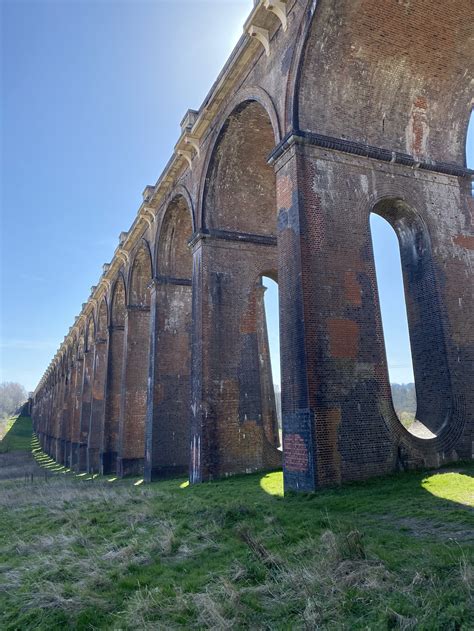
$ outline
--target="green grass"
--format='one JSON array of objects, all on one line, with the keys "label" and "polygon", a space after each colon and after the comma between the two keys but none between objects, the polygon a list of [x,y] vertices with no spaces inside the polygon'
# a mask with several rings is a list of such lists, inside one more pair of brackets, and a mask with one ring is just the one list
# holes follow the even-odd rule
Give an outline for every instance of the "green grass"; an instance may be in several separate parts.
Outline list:
[{"label": "green grass", "polygon": [[[138,479],[78,477],[61,469],[56,475],[30,483],[20,480],[0,483],[0,629],[285,629],[398,629],[443,630],[473,629],[473,596],[474,468],[472,464],[441,471],[402,474],[317,493],[283,498],[282,472],[236,477],[191,488],[182,478],[144,485]],[[36,459],[54,471],[54,464],[34,444]]]},{"label": "green grass", "polygon": [[0,453],[19,451],[30,451],[32,434],[32,422],[30,417],[25,417],[19,416],[8,419],[5,434],[0,442]]}]

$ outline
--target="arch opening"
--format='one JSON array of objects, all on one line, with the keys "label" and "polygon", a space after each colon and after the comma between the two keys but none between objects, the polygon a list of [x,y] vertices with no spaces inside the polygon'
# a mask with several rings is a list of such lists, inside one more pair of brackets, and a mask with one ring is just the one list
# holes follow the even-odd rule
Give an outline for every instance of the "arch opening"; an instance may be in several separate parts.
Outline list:
[{"label": "arch opening", "polygon": [[97,320],[98,324],[97,325],[97,335],[101,338],[105,338],[107,334],[108,316],[108,311],[107,302],[105,298],[103,298],[100,304]]},{"label": "arch opening", "polygon": [[152,278],[151,265],[151,260],[149,252],[143,244],[136,254],[133,263],[131,271],[130,288],[130,295],[129,302],[130,306],[143,307],[150,307],[150,283]]},{"label": "arch opening", "polygon": [[436,437],[448,421],[451,409],[451,393],[440,307],[438,300],[429,237],[426,228],[416,213],[401,200],[391,199],[377,203],[370,216],[370,227],[378,292],[387,371],[387,385],[392,404],[399,420],[408,431],[419,438],[430,439]]},{"label": "arch opening", "polygon": [[269,366],[271,374],[271,381],[273,388],[274,400],[274,404],[278,427],[280,449],[282,449],[282,419],[281,396],[280,352],[279,302],[279,290],[276,275],[271,275],[264,274],[261,278],[262,285],[265,289],[264,298],[264,309],[265,321],[269,350]]},{"label": "arch opening", "polygon": [[[467,130],[466,139],[466,166],[471,169],[474,169],[474,109],[472,109],[471,112]],[[474,180],[471,184],[471,193],[474,198]]]}]

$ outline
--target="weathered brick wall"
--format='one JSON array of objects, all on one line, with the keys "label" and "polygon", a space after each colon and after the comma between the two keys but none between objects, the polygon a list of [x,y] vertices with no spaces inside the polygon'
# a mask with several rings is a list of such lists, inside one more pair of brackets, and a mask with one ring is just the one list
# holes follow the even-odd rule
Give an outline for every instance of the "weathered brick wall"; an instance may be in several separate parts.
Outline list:
[{"label": "weathered brick wall", "polygon": [[[285,441],[291,441],[286,470],[287,484],[292,487],[313,483],[317,486],[384,473],[409,464],[432,466],[459,457],[464,442],[466,458],[472,429],[460,438],[473,421],[470,411],[456,401],[471,397],[469,384],[474,382],[471,359],[464,364],[462,374],[452,372],[459,359],[459,345],[452,345],[450,314],[456,315],[458,332],[464,330],[466,340],[472,337],[473,285],[464,282],[469,273],[464,252],[455,252],[453,245],[459,225],[460,183],[458,178],[418,172],[368,159],[341,155],[315,147],[297,145],[282,156],[278,176],[282,268],[280,272],[284,319],[282,326],[282,365],[299,366],[298,373],[309,375],[296,392],[289,383],[283,386]],[[399,234],[408,300],[408,311],[419,409],[417,417],[438,435],[434,440],[417,439],[404,429],[396,417],[391,400],[368,218],[374,209],[390,220]],[[408,229],[410,220],[420,227],[422,235]],[[298,262],[290,269],[285,264],[290,258]],[[471,352],[467,342],[462,351],[465,357]],[[292,292],[296,288],[301,298],[295,301]],[[458,312],[463,311],[463,324],[459,323]]]},{"label": "weathered brick wall", "polygon": [[[268,274],[279,282],[285,488],[307,490],[413,466],[430,465],[472,457],[474,393],[473,204],[464,153],[474,74],[474,6],[470,0],[386,0],[296,0],[288,2],[286,23],[258,2],[247,28],[259,27],[263,40],[242,39],[199,112],[191,115],[172,160],[155,187],[148,187],[131,233],[123,233],[115,256],[77,321],[32,401],[34,422],[44,449],[76,467],[84,467],[77,445],[89,441],[87,468],[123,473],[145,471],[145,478],[183,469],[189,455],[191,481],[276,466],[280,460],[261,277]],[[392,407],[369,224],[370,212],[378,213],[392,225],[399,237],[418,401],[417,417],[436,435],[431,441],[415,437],[402,427]],[[103,299],[112,306],[108,331],[96,336],[93,362],[83,351],[84,327]],[[62,366],[69,363],[67,384]]]},{"label": "weathered brick wall", "polygon": [[76,359],[74,391],[73,398],[73,414],[71,424],[71,449],[70,464],[71,468],[78,469],[79,465],[80,421],[81,423],[82,397],[82,392],[84,369],[84,331],[82,331],[78,347]]},{"label": "weathered brick wall", "polygon": [[193,288],[199,288],[193,304],[193,346],[191,455],[193,479],[208,479],[222,474],[245,472],[278,466],[280,455],[275,446],[267,440],[263,425],[262,395],[257,328],[259,316],[256,312],[255,290],[262,272],[275,267],[276,246],[256,243],[243,243],[215,238],[202,238],[195,244]]},{"label": "weathered brick wall", "polygon": [[91,409],[87,440],[87,463],[86,467],[88,472],[95,473],[100,471],[100,452],[105,420],[106,387],[107,369],[108,345],[108,312],[106,300],[103,299],[98,310],[97,331],[94,342],[94,353],[91,400]]},{"label": "weathered brick wall", "polygon": [[92,404],[92,389],[95,349],[95,333],[94,320],[90,318],[87,325],[86,334],[86,343],[84,357],[81,409],[79,443],[79,457],[78,468],[82,471],[86,470],[87,466],[87,447],[90,427],[90,423]]},{"label": "weathered brick wall", "polygon": [[145,423],[147,407],[147,387],[149,364],[150,300],[150,285],[152,278],[151,260],[147,246],[142,244],[136,254],[132,265],[129,295],[125,321],[124,343],[121,391],[117,470],[120,475],[143,473],[145,444]]}]

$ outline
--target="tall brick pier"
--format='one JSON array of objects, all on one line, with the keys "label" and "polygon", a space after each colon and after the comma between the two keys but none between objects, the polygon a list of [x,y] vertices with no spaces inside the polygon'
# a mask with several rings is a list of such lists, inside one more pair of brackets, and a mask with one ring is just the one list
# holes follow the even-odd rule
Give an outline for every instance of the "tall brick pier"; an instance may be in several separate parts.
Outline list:
[{"label": "tall brick pier", "polygon": [[[155,185],[146,187],[134,224],[121,235],[115,252],[34,393],[31,415],[43,448],[58,461],[81,471],[143,474],[146,480],[188,472],[193,484],[220,476],[275,468],[283,462],[286,489],[309,490],[407,468],[433,466],[474,457],[474,201],[471,194],[472,172],[465,167],[465,141],[474,99],[474,3],[470,0],[257,0],[242,37],[199,110],[186,113],[174,154]],[[417,417],[430,431],[430,439],[408,433],[397,418],[391,398],[369,222],[371,212],[389,221],[399,239],[418,404]],[[279,451],[261,278],[273,277],[279,284],[283,426],[283,449]]]}]

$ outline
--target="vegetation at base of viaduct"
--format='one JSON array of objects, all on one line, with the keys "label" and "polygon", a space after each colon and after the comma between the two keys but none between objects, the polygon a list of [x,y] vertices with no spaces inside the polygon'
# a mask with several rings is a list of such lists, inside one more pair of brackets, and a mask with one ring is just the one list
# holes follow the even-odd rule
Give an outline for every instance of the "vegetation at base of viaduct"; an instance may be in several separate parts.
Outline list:
[{"label": "vegetation at base of viaduct", "polygon": [[[42,466],[25,481],[23,451],[0,455],[0,478],[5,458],[20,457],[16,472],[10,462],[9,480],[0,480],[0,627],[5,631],[34,628],[39,631],[67,629],[289,629],[415,629],[430,631],[472,628],[474,573],[474,467],[470,464],[438,471],[404,473],[314,494],[283,495],[282,471],[235,477],[205,485],[189,486],[184,477],[143,485],[138,478],[95,477],[58,471],[58,466],[34,442],[33,455]],[[20,434],[29,419],[19,419]]]}]

